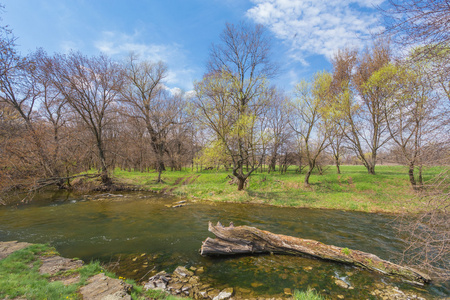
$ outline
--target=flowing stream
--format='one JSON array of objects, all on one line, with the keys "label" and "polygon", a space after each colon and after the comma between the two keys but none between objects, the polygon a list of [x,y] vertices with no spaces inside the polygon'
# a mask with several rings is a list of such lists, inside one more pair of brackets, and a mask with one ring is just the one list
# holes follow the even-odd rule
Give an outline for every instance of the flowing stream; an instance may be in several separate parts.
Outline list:
[{"label": "flowing stream", "polygon": [[[357,268],[308,258],[279,255],[267,255],[220,258],[210,258],[199,256],[199,250],[203,240],[212,234],[207,231],[208,221],[219,222],[227,226],[231,220],[236,225],[247,225],[277,233],[318,240],[324,243],[372,253],[384,259],[398,262],[404,246],[403,241],[394,228],[395,217],[389,215],[310,209],[285,208],[245,204],[201,203],[188,202],[186,206],[175,208],[165,206],[180,200],[175,198],[145,193],[126,193],[121,197],[84,201],[82,197],[70,197],[61,194],[39,195],[45,199],[34,204],[15,207],[0,207],[0,241],[16,240],[37,243],[48,243],[56,248],[64,257],[78,257],[85,261],[98,260],[108,265],[118,275],[139,280],[162,270],[173,271],[176,266],[203,267],[205,271],[200,277],[217,288],[232,286],[238,291],[255,295],[282,295],[286,288],[304,290],[311,287],[333,298],[337,295],[344,295],[346,299],[371,298],[370,293],[379,283],[390,284],[426,297],[443,297],[450,293],[449,285],[435,284],[419,287]],[[354,289],[344,289],[334,284],[337,278],[351,285]]]}]

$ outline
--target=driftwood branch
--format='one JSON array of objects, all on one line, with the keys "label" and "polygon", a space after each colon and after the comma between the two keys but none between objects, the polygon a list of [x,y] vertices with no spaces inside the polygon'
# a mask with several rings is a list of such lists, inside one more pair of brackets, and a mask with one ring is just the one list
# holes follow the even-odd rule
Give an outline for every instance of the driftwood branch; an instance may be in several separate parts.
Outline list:
[{"label": "driftwood branch", "polygon": [[30,191],[33,192],[41,189],[48,186],[53,185],[57,185],[68,180],[82,177],[85,178],[95,178],[101,176],[101,174],[78,174],[80,175],[76,175],[64,177],[55,177],[38,179],[36,183],[30,188]]},{"label": "driftwood branch", "polygon": [[213,239],[208,237],[203,243],[201,250],[201,255],[210,256],[244,254],[273,253],[280,254],[305,255],[316,258],[348,264],[354,265],[388,275],[399,276],[411,281],[423,283],[430,282],[431,278],[427,275],[408,267],[398,265],[382,259],[375,255],[356,250],[352,250],[331,245],[327,245],[317,241],[277,234],[247,226],[235,226],[231,223],[229,227],[224,227],[219,221],[215,227],[210,221],[208,230],[214,234],[217,238]]}]

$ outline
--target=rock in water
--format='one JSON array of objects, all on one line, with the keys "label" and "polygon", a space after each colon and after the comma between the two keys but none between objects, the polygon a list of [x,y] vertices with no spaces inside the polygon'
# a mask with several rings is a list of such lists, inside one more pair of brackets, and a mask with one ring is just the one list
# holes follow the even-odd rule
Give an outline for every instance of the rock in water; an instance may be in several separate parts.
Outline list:
[{"label": "rock in water", "polygon": [[340,279],[336,279],[335,282],[336,285],[340,287],[345,289],[349,289],[350,286],[347,283]]},{"label": "rock in water", "polygon": [[290,296],[292,296],[292,290],[289,288],[284,288],[284,294]]},{"label": "rock in water", "polygon": [[213,300],[225,300],[231,298],[234,292],[234,289],[232,288],[225,288],[225,289],[221,291],[218,295],[213,298]]},{"label": "rock in water", "polygon": [[182,277],[192,276],[194,273],[191,271],[182,266],[178,266],[174,271],[173,273],[175,276]]},{"label": "rock in water", "polygon": [[167,273],[163,271],[155,275],[150,278],[148,282],[144,285],[144,289],[147,290],[151,289],[156,290],[166,290],[167,288],[167,284],[169,283],[170,279],[170,274]]}]

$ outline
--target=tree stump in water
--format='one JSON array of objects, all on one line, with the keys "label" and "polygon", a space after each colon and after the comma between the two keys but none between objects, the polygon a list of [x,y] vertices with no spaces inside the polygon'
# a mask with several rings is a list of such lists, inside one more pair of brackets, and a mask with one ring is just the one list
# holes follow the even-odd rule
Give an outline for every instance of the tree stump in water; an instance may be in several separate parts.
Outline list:
[{"label": "tree stump in water", "polygon": [[210,221],[208,230],[214,234],[217,238],[213,239],[208,237],[203,243],[201,249],[201,255],[208,256],[269,253],[300,255],[304,255],[325,260],[354,265],[388,275],[399,276],[411,281],[421,283],[426,283],[432,281],[429,276],[411,268],[405,266],[401,266],[382,259],[375,255],[356,250],[329,245],[324,244],[318,241],[277,234],[255,228],[248,226],[239,226],[235,227],[232,223],[229,227],[224,227],[219,221],[215,227]]}]

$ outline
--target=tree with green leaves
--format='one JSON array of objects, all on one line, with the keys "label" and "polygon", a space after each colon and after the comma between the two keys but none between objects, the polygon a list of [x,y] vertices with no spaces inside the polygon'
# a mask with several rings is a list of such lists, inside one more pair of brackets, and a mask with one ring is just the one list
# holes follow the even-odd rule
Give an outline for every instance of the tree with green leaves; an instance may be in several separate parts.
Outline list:
[{"label": "tree with green leaves", "polygon": [[208,67],[208,73],[204,76],[202,81],[195,84],[196,98],[194,102],[194,115],[199,123],[208,129],[210,141],[219,140],[233,164],[233,175],[238,179],[238,190],[242,190],[248,177],[260,166],[266,148],[265,129],[264,119],[259,117],[267,107],[269,94],[267,80],[275,74],[277,68],[269,61],[271,42],[263,26],[240,23],[239,25],[227,24],[221,36],[221,43],[212,46]]},{"label": "tree with green leaves", "polygon": [[[450,1],[446,0],[389,0],[388,4],[383,12],[387,18],[385,23],[386,33],[390,35],[395,42],[404,47],[416,47],[408,59],[402,62],[409,63],[407,74],[412,74],[412,78],[406,86],[405,97],[401,97],[401,113],[412,117],[412,124],[406,119],[406,124],[401,126],[394,118],[394,131],[404,131],[396,134],[398,141],[402,144],[407,141],[410,134],[409,143],[414,145],[416,138],[421,136],[425,133],[422,127],[432,125],[435,129],[432,135],[438,142],[432,143],[427,147],[422,147],[421,154],[426,155],[435,150],[445,154],[449,146],[450,102]],[[407,221],[400,227],[407,234],[408,246],[405,250],[405,259],[422,269],[433,272],[435,276],[445,281],[450,279],[449,247],[449,216],[448,209],[450,201],[449,186],[450,170],[448,166],[450,161],[450,156],[444,154],[441,160],[431,159],[428,163],[439,163],[443,168],[441,173],[426,184],[427,188],[418,195],[419,200],[424,204],[423,213],[417,214],[413,220],[407,214]],[[434,106],[436,114],[430,121],[427,117],[429,108]],[[429,87],[428,83],[431,83],[433,100],[426,91]]]},{"label": "tree with green leaves", "polygon": [[317,165],[318,158],[328,146],[331,133],[330,129],[332,124],[330,116],[332,112],[332,99],[333,95],[331,91],[332,75],[327,72],[320,72],[315,74],[313,81],[309,82],[303,81],[296,85],[295,90],[295,98],[291,105],[290,125],[294,131],[300,138],[309,167],[304,179],[305,185],[309,185],[309,179],[313,170]]},{"label": "tree with green leaves", "polygon": [[375,168],[377,161],[377,152],[389,141],[390,137],[387,129],[384,108],[386,97],[383,90],[377,86],[369,82],[372,75],[378,70],[389,63],[391,59],[391,55],[388,41],[380,40],[373,43],[372,49],[368,49],[358,56],[356,52],[348,49],[338,52],[333,59],[333,65],[335,77],[340,85],[341,91],[337,90],[342,97],[337,107],[340,111],[341,119],[340,126],[348,142],[349,146],[361,161],[366,168],[369,174],[375,174]]},{"label": "tree with green leaves", "polygon": [[[222,72],[222,73],[205,76],[201,82],[195,84],[195,88],[197,96],[194,102],[194,114],[200,126],[206,128],[209,136],[209,152],[213,150],[219,151],[214,156],[224,159],[223,155],[229,158],[233,166],[233,175],[238,179],[238,190],[243,190],[247,179],[261,164],[266,145],[265,133],[261,128],[263,119],[259,118],[261,111],[266,108],[268,100],[265,97],[265,93],[253,98],[248,107],[242,108],[239,102],[239,98],[235,96],[236,91],[234,85],[232,76]],[[210,152],[209,157],[213,156]]]},{"label": "tree with green leaves", "polygon": [[[422,63],[414,63],[402,61],[396,64],[391,63],[383,67],[373,74],[367,84],[375,86],[383,90],[386,96],[385,111],[386,124],[391,138],[403,163],[407,165],[409,178],[412,188],[416,190],[421,190],[423,186],[422,169],[424,154],[424,150],[428,144],[435,142],[434,132],[436,132],[436,112],[437,98],[434,92],[432,84],[426,74],[427,67]],[[415,169],[418,169],[418,177],[415,176]]]}]

